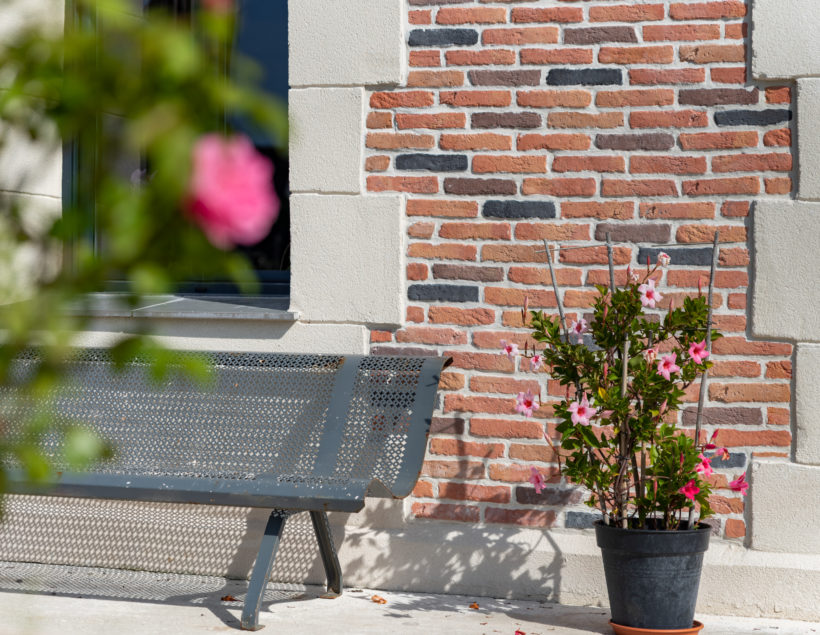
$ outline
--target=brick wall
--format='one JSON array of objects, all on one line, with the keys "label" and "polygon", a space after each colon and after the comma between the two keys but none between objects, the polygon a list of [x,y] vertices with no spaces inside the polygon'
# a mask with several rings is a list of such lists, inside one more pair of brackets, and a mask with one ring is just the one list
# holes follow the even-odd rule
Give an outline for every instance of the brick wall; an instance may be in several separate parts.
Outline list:
[{"label": "brick wall", "polygon": [[[714,229],[719,227],[722,241],[715,299],[717,325],[727,336],[716,344],[705,422],[721,424],[720,442],[730,447],[731,460],[716,463],[714,507],[726,538],[745,535],[744,501],[727,488],[727,479],[745,470],[751,456],[787,456],[790,448],[791,345],[747,340],[748,214],[756,196],[789,196],[792,186],[790,87],[752,84],[747,80],[748,20],[744,1],[693,2],[598,0],[408,0],[410,74],[405,88],[371,94],[366,145],[367,188],[370,192],[407,192],[408,308],[406,326],[396,332],[372,331],[373,351],[433,352],[454,357],[454,366],[442,376],[443,399],[412,508],[415,516],[471,522],[580,527],[594,519],[579,490],[559,479],[554,454],[542,438],[545,425],[554,434],[549,404],[564,394],[558,384],[500,355],[500,339],[514,340],[523,346],[528,334],[519,312],[526,295],[531,307],[554,311],[556,306],[541,240],[579,249],[560,251],[556,274],[570,318],[586,314],[595,293],[590,285],[607,282],[605,234],[612,233],[620,283],[629,262],[634,266],[657,254],[659,242],[674,260],[660,284],[668,300],[696,293],[699,278],[708,279],[709,246]],[[544,407],[529,421],[513,413],[514,395],[527,388],[541,393]],[[539,467],[552,485],[538,496],[527,481],[531,464]],[[682,423],[692,424],[697,391],[692,388]]]}]

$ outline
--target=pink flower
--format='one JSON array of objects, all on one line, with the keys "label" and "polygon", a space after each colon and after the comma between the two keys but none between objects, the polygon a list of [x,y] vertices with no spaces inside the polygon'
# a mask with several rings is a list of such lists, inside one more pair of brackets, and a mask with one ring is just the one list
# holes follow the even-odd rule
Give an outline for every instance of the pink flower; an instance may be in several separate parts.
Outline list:
[{"label": "pink flower", "polygon": [[584,393],[582,400],[579,402],[574,402],[569,406],[569,410],[572,414],[571,419],[573,423],[589,425],[590,419],[598,413],[598,409],[590,407],[587,396]]},{"label": "pink flower", "polygon": [[709,357],[710,353],[706,349],[706,343],[705,339],[698,343],[693,342],[689,348],[689,354],[690,356],[696,364],[701,364],[705,358]]},{"label": "pink flower", "polygon": [[658,347],[653,347],[647,349],[643,351],[643,355],[648,365],[652,365],[657,357],[658,351]]},{"label": "pink flower", "polygon": [[731,457],[730,453],[728,449],[724,447],[717,449],[713,457],[714,458],[720,456],[721,460],[728,461]]},{"label": "pink flower", "polygon": [[523,414],[527,417],[532,417],[533,411],[539,409],[539,403],[531,391],[527,391],[526,393],[520,391],[517,397],[517,403],[515,408],[516,412]]},{"label": "pink flower", "polygon": [[194,144],[192,159],[193,170],[189,190],[189,210],[193,218],[207,236],[210,242],[221,249],[231,249],[235,244],[252,245],[264,239],[278,215],[280,205],[272,184],[273,166],[269,160],[257,152],[248,138],[243,136],[225,138],[217,134],[210,134],[202,137]]},{"label": "pink flower", "polygon": [[530,358],[530,362],[531,370],[534,371],[538,370],[542,366],[543,362],[543,356],[536,353]]},{"label": "pink flower", "polygon": [[747,494],[748,484],[745,480],[745,472],[739,477],[729,483],[729,487],[734,491],[738,491],[744,496]]},{"label": "pink flower", "polygon": [[655,282],[653,279],[649,279],[646,283],[640,285],[638,289],[641,294],[641,302],[644,307],[648,306],[651,308],[655,308],[657,303],[664,297],[655,289]]},{"label": "pink flower", "polygon": [[706,477],[710,476],[714,472],[710,464],[711,459],[705,456],[702,453],[697,456],[702,461],[695,468],[696,472]]},{"label": "pink flower", "polygon": [[671,353],[673,354],[663,356],[661,360],[658,363],[658,371],[660,375],[664,377],[667,381],[671,381],[671,375],[680,371],[680,367],[676,365],[676,353]]},{"label": "pink flower", "polygon": [[531,467],[531,475],[529,481],[534,487],[537,494],[540,494],[543,489],[547,486],[543,477],[539,471],[535,467]]},{"label": "pink flower", "polygon": [[502,350],[508,357],[508,358],[512,360],[518,355],[519,351],[518,345],[514,343],[508,342],[505,340],[501,340]]},{"label": "pink flower", "polygon": [[660,252],[658,255],[658,263],[661,267],[665,267],[670,264],[671,258],[668,254],[664,252]]},{"label": "pink flower", "polygon": [[583,342],[583,334],[588,331],[588,324],[585,319],[581,318],[580,320],[573,322],[570,329],[573,335],[575,335],[577,339],[577,343],[580,344]]},{"label": "pink flower", "polygon": [[717,447],[715,443],[714,442],[717,436],[719,431],[715,430],[709,440],[709,442],[704,445],[705,450],[706,449],[714,449]]},{"label": "pink flower", "polygon": [[700,492],[700,488],[697,487],[695,480],[690,480],[684,487],[680,488],[679,492],[683,494],[688,500],[694,501],[696,495]]}]

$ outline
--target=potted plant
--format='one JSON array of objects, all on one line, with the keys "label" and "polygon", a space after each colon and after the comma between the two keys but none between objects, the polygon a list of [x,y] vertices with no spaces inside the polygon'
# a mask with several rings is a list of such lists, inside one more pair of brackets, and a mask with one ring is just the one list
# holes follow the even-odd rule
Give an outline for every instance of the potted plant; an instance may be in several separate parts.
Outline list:
[{"label": "potted plant", "polygon": [[[602,550],[613,624],[616,633],[674,632],[693,633],[703,627],[693,621],[703,555],[707,548],[711,528],[701,521],[713,513],[709,504],[711,459],[728,451],[714,446],[716,431],[707,442],[701,443],[700,419],[713,339],[720,336],[711,329],[711,300],[717,239],[716,235],[708,297],[685,297],[681,306],[660,310],[661,293],[657,285],[670,258],[661,252],[655,264],[638,273],[629,268],[625,285],[616,287],[610,258],[610,287],[600,286],[588,320],[580,317],[568,325],[553,278],[560,315],[551,317],[540,311],[522,312],[533,328],[534,346],[526,345],[523,354],[534,370],[543,366],[567,390],[564,400],[552,405],[560,440],[561,470],[568,480],[589,490],[587,504],[599,510],[602,518],[595,523],[596,538]],[[686,391],[700,376],[701,392],[696,429],[682,429],[675,424]],[[536,395],[519,393],[515,410],[529,416],[539,407]],[[541,473],[533,466],[531,481],[539,493],[545,484]],[[743,475],[730,484],[733,489],[746,493]],[[504,343],[507,355],[518,354],[516,345]],[[552,253],[546,245],[551,270]]]}]

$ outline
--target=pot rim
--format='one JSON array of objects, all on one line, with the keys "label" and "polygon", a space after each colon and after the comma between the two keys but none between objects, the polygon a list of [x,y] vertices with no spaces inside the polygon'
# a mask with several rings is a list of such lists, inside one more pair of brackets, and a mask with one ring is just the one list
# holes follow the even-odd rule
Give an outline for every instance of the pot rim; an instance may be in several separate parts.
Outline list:
[{"label": "pot rim", "polygon": [[711,531],[713,527],[705,522],[699,522],[699,526],[694,529],[680,529],[672,530],[623,528],[605,524],[599,519],[594,522],[595,529],[600,528],[605,531],[614,532],[632,535],[644,534],[651,535],[671,535],[694,534],[703,531]]}]

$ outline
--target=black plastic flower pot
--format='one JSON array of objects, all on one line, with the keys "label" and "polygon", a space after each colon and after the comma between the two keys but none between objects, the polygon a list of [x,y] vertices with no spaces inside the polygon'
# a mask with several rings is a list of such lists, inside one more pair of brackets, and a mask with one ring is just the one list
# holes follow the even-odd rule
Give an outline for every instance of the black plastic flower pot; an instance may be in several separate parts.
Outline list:
[{"label": "black plastic flower pot", "polygon": [[701,524],[697,530],[657,530],[624,529],[608,526],[599,521],[595,525],[597,544],[601,548],[613,623],[625,626],[650,629],[683,629],[692,627],[701,574],[703,555],[708,548],[711,527]]}]

